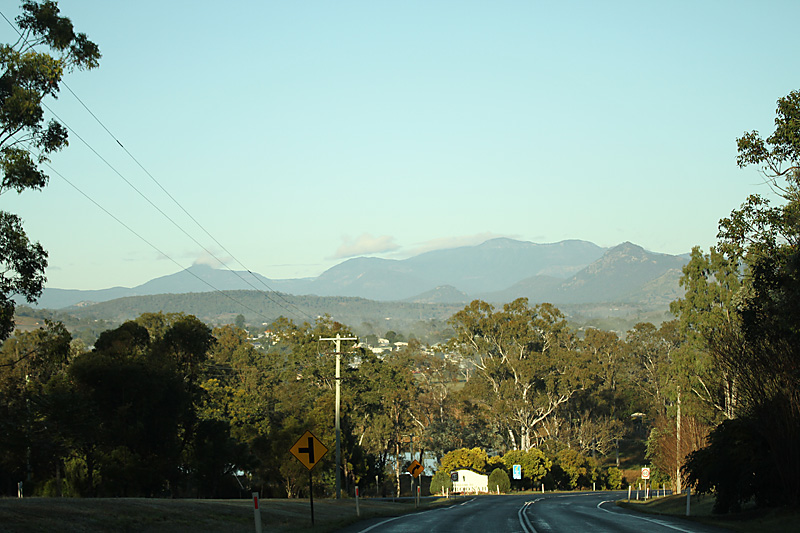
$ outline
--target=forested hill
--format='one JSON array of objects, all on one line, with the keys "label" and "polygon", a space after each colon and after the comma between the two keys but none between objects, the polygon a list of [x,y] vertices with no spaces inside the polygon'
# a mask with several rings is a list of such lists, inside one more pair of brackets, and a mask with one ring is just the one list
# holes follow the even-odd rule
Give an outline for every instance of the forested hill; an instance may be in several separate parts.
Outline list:
[{"label": "forested hill", "polygon": [[329,315],[335,320],[366,332],[384,332],[388,330],[415,331],[420,335],[434,339],[449,337],[450,332],[446,331],[446,320],[463,306],[452,304],[424,304],[408,302],[379,302],[360,298],[340,297],[297,296],[255,291],[225,291],[219,292],[172,294],[127,297],[90,305],[72,308],[65,312],[79,319],[107,320],[113,323],[120,323],[148,312],[183,313],[195,316],[209,324],[233,324],[237,315],[243,315],[248,325],[255,327],[270,323],[281,317],[286,317],[296,323],[308,322],[312,323],[320,316]]}]

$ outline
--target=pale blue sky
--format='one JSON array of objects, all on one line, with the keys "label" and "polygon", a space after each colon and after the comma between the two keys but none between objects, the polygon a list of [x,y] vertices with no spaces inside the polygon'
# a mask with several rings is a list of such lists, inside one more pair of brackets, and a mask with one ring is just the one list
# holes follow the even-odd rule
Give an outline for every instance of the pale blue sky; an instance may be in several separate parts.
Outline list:
[{"label": "pale blue sky", "polygon": [[[800,2],[667,2],[381,1],[255,2],[61,0],[62,12],[100,46],[103,56],[98,70],[71,73],[65,81],[151,174],[247,268],[271,278],[315,276],[347,256],[368,253],[398,259],[432,248],[476,243],[497,235],[541,243],[580,238],[606,247],[630,240],[653,251],[677,254],[715,243],[718,222],[753,192],[768,193],[756,171],[737,169],[735,139],[746,130],[772,131],[776,99],[800,88],[800,39],[783,23],[800,19]],[[73,134],[69,148],[53,158],[53,168],[173,259],[168,261],[53,174],[45,192],[2,196],[2,208],[22,214],[30,237],[40,241],[50,254],[49,287],[86,289],[136,285],[207,258],[207,253],[157,212]],[[228,257],[172,203],[66,90],[50,107],[117,170],[218,258]],[[18,3],[4,0],[1,11],[10,18],[18,15]],[[0,39],[8,43],[15,35],[2,20]]]}]

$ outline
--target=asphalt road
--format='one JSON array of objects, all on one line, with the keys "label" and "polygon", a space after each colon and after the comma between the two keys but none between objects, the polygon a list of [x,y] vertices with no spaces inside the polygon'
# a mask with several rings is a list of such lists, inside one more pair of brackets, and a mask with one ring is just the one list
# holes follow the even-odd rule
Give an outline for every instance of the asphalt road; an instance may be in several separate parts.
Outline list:
[{"label": "asphalt road", "polygon": [[643,514],[617,507],[612,501],[626,497],[628,493],[618,492],[590,492],[586,493],[560,493],[537,495],[480,496],[449,507],[391,518],[382,518],[358,523],[343,530],[344,533],[390,532],[395,533],[430,532],[434,533],[467,532],[552,533],[588,532],[593,533],[641,533],[719,533],[725,530],[677,518]]}]

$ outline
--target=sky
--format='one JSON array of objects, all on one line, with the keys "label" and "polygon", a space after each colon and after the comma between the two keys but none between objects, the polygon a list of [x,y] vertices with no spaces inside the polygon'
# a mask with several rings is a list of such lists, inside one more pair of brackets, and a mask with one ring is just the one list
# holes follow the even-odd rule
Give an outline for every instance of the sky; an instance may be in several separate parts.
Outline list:
[{"label": "sky", "polygon": [[[199,263],[236,270],[248,269],[273,279],[314,277],[346,258],[367,255],[398,260],[430,250],[476,244],[498,236],[544,244],[578,238],[609,248],[627,240],[655,252],[680,254],[716,243],[717,224],[752,193],[771,195],[756,168],[736,167],[736,138],[754,129],[766,136],[773,130],[777,99],[800,87],[800,39],[780,21],[800,20],[800,1],[565,1],[243,1],[239,2],[60,0],[61,13],[98,45],[103,55],[98,69],[68,73],[59,98],[45,103],[70,130],[70,146],[52,157],[47,189],[0,196],[0,208],[22,216],[28,236],[48,250],[47,287],[73,289],[129,288]],[[10,20],[20,14],[17,2],[2,0],[0,10]],[[13,28],[0,19],[0,43],[17,40]]]}]

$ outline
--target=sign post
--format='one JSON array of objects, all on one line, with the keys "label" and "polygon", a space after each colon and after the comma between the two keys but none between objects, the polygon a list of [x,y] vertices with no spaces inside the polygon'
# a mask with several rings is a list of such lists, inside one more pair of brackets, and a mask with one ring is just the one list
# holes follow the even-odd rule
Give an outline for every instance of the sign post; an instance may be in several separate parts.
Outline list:
[{"label": "sign post", "polygon": [[328,450],[310,431],[306,431],[303,435],[292,447],[290,451],[309,471],[309,490],[311,517],[312,526],[314,524],[313,487],[312,470],[325,454]]},{"label": "sign post", "polygon": [[414,492],[414,480],[419,478],[419,477],[425,469],[422,466],[417,460],[413,460],[409,466],[408,465],[407,471],[411,474],[412,478],[411,485],[412,490],[412,494],[414,497],[415,507],[419,507],[419,485],[417,488],[417,492]]},{"label": "sign post", "polygon": [[650,469],[646,467],[644,467],[641,471],[641,477],[645,482],[645,498],[643,499],[647,500],[649,495],[648,490],[648,484],[647,482],[650,478]]}]

